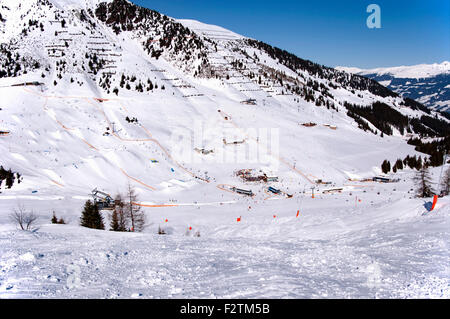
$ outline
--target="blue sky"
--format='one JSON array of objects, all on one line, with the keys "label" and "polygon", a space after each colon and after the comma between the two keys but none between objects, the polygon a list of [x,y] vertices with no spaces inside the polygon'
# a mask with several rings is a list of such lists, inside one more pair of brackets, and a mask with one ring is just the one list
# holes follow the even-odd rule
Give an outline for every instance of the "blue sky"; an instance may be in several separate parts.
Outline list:
[{"label": "blue sky", "polygon": [[[262,1],[244,0],[131,0],[136,4],[155,10],[175,18],[195,19],[206,23],[219,25],[243,35],[263,41],[315,62],[331,66],[341,65],[368,68],[426,63],[439,63],[450,59],[450,0],[374,0],[370,1],[360,0],[313,0],[309,1],[295,0]],[[381,29],[369,29],[365,24],[369,15],[366,11],[367,6],[374,3],[381,7]]]}]

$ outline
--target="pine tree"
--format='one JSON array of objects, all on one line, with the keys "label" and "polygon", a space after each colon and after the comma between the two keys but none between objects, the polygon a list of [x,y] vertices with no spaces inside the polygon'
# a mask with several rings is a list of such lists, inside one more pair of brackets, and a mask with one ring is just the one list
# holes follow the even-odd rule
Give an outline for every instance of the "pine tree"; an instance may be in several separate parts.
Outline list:
[{"label": "pine tree", "polygon": [[6,178],[6,186],[8,189],[12,188],[14,181],[14,176],[11,170],[9,170],[8,173],[9,173]]},{"label": "pine tree", "polygon": [[92,217],[93,205],[91,201],[89,200],[85,202],[84,210],[83,208],[80,224],[81,226],[90,228],[92,224]]},{"label": "pine tree", "polygon": [[102,215],[101,214],[98,209],[97,205],[94,204],[93,217],[94,223],[94,227],[92,228],[104,230],[105,229]]},{"label": "pine tree", "polygon": [[398,159],[395,164],[395,166],[397,169],[398,170],[403,170],[404,166],[403,165],[403,161],[400,159]]},{"label": "pine tree", "polygon": [[57,218],[55,214],[55,212],[53,212],[53,216],[51,220],[52,224],[57,224],[58,222]]},{"label": "pine tree", "polygon": [[403,161],[403,166],[406,167],[408,165],[409,161],[409,155],[407,155],[407,156]]},{"label": "pine tree", "polygon": [[389,173],[391,169],[391,165],[389,161],[388,160],[384,160],[381,167],[383,173],[385,174]]},{"label": "pine tree", "polygon": [[432,196],[434,192],[431,185],[431,179],[430,174],[427,167],[423,166],[416,174],[414,178],[414,182],[416,183],[417,187],[416,192],[416,196],[421,198],[430,197]]},{"label": "pine tree", "polygon": [[118,213],[116,209],[114,209],[114,210],[111,217],[110,230],[113,231],[119,231],[119,226]]},{"label": "pine tree", "polygon": [[419,156],[416,163],[415,168],[419,171],[424,167],[421,156]]},{"label": "pine tree", "polygon": [[439,166],[443,165],[444,158],[444,154],[442,152],[436,151],[438,152],[433,152],[430,157],[430,166],[436,167]]},{"label": "pine tree", "polygon": [[412,157],[411,157],[408,155],[405,160],[407,161],[406,164],[409,168],[413,169],[416,168],[417,164],[417,157],[415,155]]},{"label": "pine tree", "polygon": [[82,213],[80,224],[81,226],[89,228],[98,229],[104,229],[103,217],[102,216],[98,209],[97,205],[89,200],[85,203],[84,209]]}]

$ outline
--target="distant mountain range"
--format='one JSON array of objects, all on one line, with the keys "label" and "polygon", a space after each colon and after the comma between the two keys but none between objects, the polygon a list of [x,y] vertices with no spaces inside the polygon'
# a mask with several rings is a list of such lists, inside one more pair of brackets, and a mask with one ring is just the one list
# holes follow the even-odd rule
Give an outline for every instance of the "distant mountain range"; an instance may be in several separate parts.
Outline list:
[{"label": "distant mountain range", "polygon": [[404,96],[411,98],[420,102],[431,109],[450,112],[450,62],[446,61],[439,64],[423,64],[411,66],[403,66],[387,68],[366,69],[362,69],[351,67],[336,67],[340,70],[364,76],[377,81],[388,88]]}]

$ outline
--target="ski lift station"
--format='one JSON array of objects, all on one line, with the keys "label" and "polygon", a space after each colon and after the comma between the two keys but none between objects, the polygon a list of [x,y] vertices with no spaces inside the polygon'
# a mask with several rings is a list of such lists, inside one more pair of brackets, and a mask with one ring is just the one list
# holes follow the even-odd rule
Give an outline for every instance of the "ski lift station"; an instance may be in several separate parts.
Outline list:
[{"label": "ski lift station", "polygon": [[104,192],[100,191],[95,188],[96,189],[92,190],[91,196],[93,197],[94,202],[97,206],[99,210],[106,209],[110,210],[114,208],[114,202],[111,196],[108,194]]}]

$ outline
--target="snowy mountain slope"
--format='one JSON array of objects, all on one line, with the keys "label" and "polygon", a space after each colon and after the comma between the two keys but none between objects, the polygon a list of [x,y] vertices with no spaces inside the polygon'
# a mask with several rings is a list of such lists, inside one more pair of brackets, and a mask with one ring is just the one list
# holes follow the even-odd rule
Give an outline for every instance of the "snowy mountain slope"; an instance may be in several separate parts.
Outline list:
[{"label": "snowy mountain slope", "polygon": [[[34,295],[52,297],[69,274],[62,264],[73,262],[58,257],[83,246],[73,237],[81,236],[99,247],[66,257],[76,263],[84,256],[97,256],[106,248],[120,255],[124,247],[136,244],[131,258],[111,265],[102,261],[101,275],[89,268],[89,279],[102,277],[103,288],[89,292],[88,296],[110,297],[107,289],[118,270],[138,261],[148,265],[150,259],[142,258],[144,242],[155,240],[155,248],[167,244],[168,262],[187,259],[198,244],[202,247],[206,259],[189,265],[206,269],[208,295],[236,297],[255,296],[326,296],[307,289],[295,280],[300,260],[306,259],[301,277],[324,286],[328,280],[338,280],[342,283],[330,288],[328,296],[374,296],[378,288],[367,289],[362,274],[352,277],[340,272],[338,276],[324,263],[312,280],[304,270],[319,262],[313,250],[291,256],[292,249],[321,248],[340,267],[352,261],[343,255],[353,249],[358,268],[371,259],[383,269],[387,285],[407,263],[395,267],[388,261],[393,255],[378,247],[365,251],[368,244],[361,232],[374,239],[382,247],[391,245],[408,254],[406,242],[415,236],[406,230],[421,218],[422,202],[412,198],[412,171],[407,169],[392,176],[400,178],[402,182],[387,185],[354,181],[380,174],[380,165],[385,158],[392,162],[410,155],[428,157],[405,142],[412,136],[424,135],[432,139],[445,134],[447,119],[397,95],[372,80],[318,65],[262,43],[217,27],[190,20],[176,20],[121,0],[107,1],[27,0],[20,3],[6,0],[2,3],[1,48],[5,54],[0,57],[0,130],[10,134],[0,136],[1,165],[23,175],[23,181],[7,190],[2,183],[0,198],[2,241],[2,267],[8,271],[0,276],[0,292],[4,297],[34,294],[13,280],[32,270],[34,276],[29,287],[38,284],[50,286]],[[112,194],[124,193],[128,183],[135,187],[148,218],[147,234],[111,234],[78,228],[80,209],[94,187]],[[23,235],[14,231],[6,214],[19,204],[35,209],[42,227],[37,236],[22,246],[10,244],[10,239]],[[199,296],[186,281],[193,272],[182,270],[182,276],[173,275],[178,270],[169,267],[170,284],[158,283],[156,288],[144,280],[145,296]],[[258,246],[279,249],[278,256],[293,261],[280,276],[265,266],[257,278],[250,273],[265,261],[263,252],[252,266],[232,261],[252,257]],[[433,296],[445,297],[448,291],[438,292],[445,277],[445,248],[437,248],[430,258],[438,260],[434,268],[427,271],[425,280]],[[37,247],[29,253],[37,259],[47,238],[50,242],[67,239],[72,245],[59,251],[39,265],[53,273],[34,272],[33,258],[26,254],[27,245]],[[365,132],[350,111],[353,106],[376,110],[376,101],[405,122],[406,126],[380,114],[359,118],[371,128]],[[425,296],[422,289],[407,289],[411,280],[420,280],[421,270],[410,265],[411,276],[395,281],[395,291],[380,296]],[[417,240],[415,261],[428,241],[447,243],[448,230],[434,227],[433,220],[421,223],[427,230],[425,240]],[[278,177],[279,182],[263,183],[245,182],[235,174],[240,169],[262,170]],[[228,290],[211,284],[219,273],[230,283],[235,270],[243,270],[249,290],[242,286]],[[189,238],[186,251],[177,256],[169,255],[181,245],[189,225],[201,232],[202,238]],[[53,210],[68,221],[67,228],[47,227]],[[112,294],[116,297],[131,297],[129,283],[120,281]],[[273,286],[289,277],[295,293],[287,295]],[[229,191],[232,186],[253,190],[255,197],[246,197]],[[436,220],[447,220],[448,204],[443,200]],[[347,248],[338,256],[332,254],[335,237]],[[158,226],[163,226],[171,236],[167,239],[154,239]],[[289,198],[268,193],[269,184],[293,196]],[[396,236],[396,225],[405,229],[400,241],[383,239]],[[271,281],[266,291],[260,284],[249,284],[260,278]],[[226,248],[228,243],[244,250],[241,256]],[[44,85],[12,86],[36,80]],[[322,192],[333,188],[342,190],[334,195]],[[67,296],[81,296],[82,291],[68,291]],[[440,170],[436,167],[432,176],[437,182]],[[197,153],[196,149],[214,150],[208,154]],[[225,257],[219,258],[214,246],[219,247]],[[301,209],[301,223],[294,215]],[[425,119],[436,116],[439,124]],[[242,103],[253,98],[256,105]],[[301,125],[312,122],[317,125],[312,127]],[[241,240],[252,242],[244,247]],[[437,228],[439,235],[430,235]],[[243,223],[235,222],[240,215]],[[308,241],[300,244],[299,237]]]},{"label": "snowy mountain slope", "polygon": [[348,72],[362,75],[375,80],[397,93],[412,98],[429,107],[435,110],[446,112],[450,111],[450,62],[446,61],[439,64],[424,64],[412,66],[406,66],[387,68],[365,69],[367,70],[349,67],[337,67],[337,69]]},{"label": "snowy mountain slope", "polygon": [[[8,39],[17,42],[15,48],[10,41],[11,56],[19,55],[16,63],[22,59],[37,61],[39,71],[27,70],[25,65],[2,81],[4,85],[29,81],[45,82],[43,92],[21,88],[8,89],[10,103],[21,101],[25,106],[32,100],[37,108],[30,114],[45,119],[33,125],[25,121],[31,134],[37,135],[51,127],[48,138],[54,148],[71,146],[79,157],[74,162],[71,169],[66,168],[70,163],[57,161],[52,165],[44,164],[49,179],[48,167],[55,167],[61,185],[64,171],[67,177],[72,176],[75,162],[84,162],[92,150],[100,153],[91,155],[98,162],[86,168],[85,175],[92,175],[91,169],[108,184],[112,174],[107,167],[115,168],[114,179],[124,181],[130,176],[140,175],[150,157],[147,152],[162,152],[166,157],[160,165],[180,166],[180,175],[161,177],[168,173],[159,172],[149,178],[148,185],[159,184],[161,180],[191,176],[205,178],[205,171],[218,170],[213,165],[202,172],[203,163],[183,163],[167,156],[176,148],[170,140],[174,131],[183,129],[192,134],[195,128],[191,124],[199,121],[210,128],[203,144],[189,147],[191,154],[197,146],[222,149],[223,154],[233,154],[236,150],[223,147],[221,133],[231,125],[224,120],[223,114],[231,114],[234,124],[243,128],[283,128],[281,143],[284,168],[292,172],[295,160],[298,169],[318,178],[342,181],[348,177],[341,170],[359,164],[341,160],[342,145],[358,145],[361,154],[373,158],[373,162],[363,168],[368,172],[383,159],[372,157],[368,151],[374,149],[371,140],[383,150],[389,142],[374,135],[370,137],[355,128],[356,123],[342,111],[343,102],[366,105],[378,100],[393,106],[397,111],[409,117],[421,116],[421,111],[399,106],[402,100],[376,83],[366,79],[319,66],[292,56],[285,52],[221,29],[192,21],[176,21],[150,10],[137,7],[126,1],[117,0],[107,3],[85,2],[77,9],[72,2],[57,1],[51,2],[29,0],[23,4],[4,2],[15,15],[4,13],[7,26],[29,19],[21,33]],[[122,155],[109,156],[105,150],[113,152],[132,142],[138,143],[134,156],[139,160],[130,174],[125,170]],[[18,118],[25,116],[17,107],[4,107],[4,130],[11,130],[10,143],[17,144],[17,132],[12,132]],[[401,139],[391,138],[399,153],[394,156],[406,156],[411,148]],[[299,124],[312,121],[321,124],[337,125],[338,130],[305,128]],[[298,136],[305,135],[302,145],[311,152],[297,156]],[[312,158],[318,159],[327,170],[309,167]],[[259,107],[244,106],[240,102],[255,98]],[[20,171],[26,170],[12,157],[8,164]],[[113,130],[112,121],[118,136],[104,135],[108,130]],[[49,147],[39,142],[40,152],[49,151]],[[92,98],[108,98],[110,100],[101,104]],[[138,123],[127,123],[126,117],[138,119]],[[268,166],[279,159],[269,155]],[[211,155],[213,164],[222,154]],[[248,141],[249,147],[256,147],[256,141]],[[241,163],[231,166],[235,169],[242,168]],[[5,27],[5,40],[10,29]],[[58,150],[63,154],[73,154],[66,151]],[[340,149],[334,149],[334,145],[340,145]]]}]

